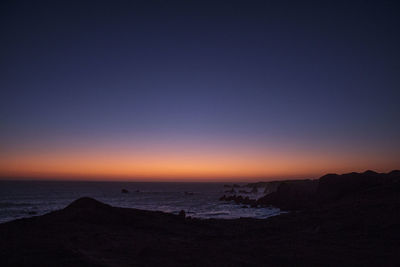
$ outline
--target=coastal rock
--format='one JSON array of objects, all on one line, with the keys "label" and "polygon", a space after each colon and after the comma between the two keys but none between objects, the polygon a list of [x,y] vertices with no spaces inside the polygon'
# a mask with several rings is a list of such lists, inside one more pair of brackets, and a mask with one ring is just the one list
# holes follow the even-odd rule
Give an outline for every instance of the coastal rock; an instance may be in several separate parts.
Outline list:
[{"label": "coastal rock", "polygon": [[186,215],[186,212],[183,210],[181,210],[178,215],[180,218],[185,219]]},{"label": "coastal rock", "polygon": [[122,193],[126,194],[130,192],[126,189],[122,189],[121,192]]},{"label": "coastal rock", "polygon": [[251,191],[250,192],[250,193],[255,194],[259,193],[258,192],[258,191],[257,187],[253,187]]},{"label": "coastal rock", "polygon": [[235,196],[234,199],[233,199],[236,204],[242,204],[243,200],[243,197],[239,195],[240,196]]},{"label": "coastal rock", "polygon": [[233,201],[237,204],[243,204],[250,205],[255,204],[256,201],[249,198],[248,196],[244,197],[239,195],[235,195],[229,196],[224,195],[218,200],[223,201]]},{"label": "coastal rock", "polygon": [[387,179],[390,175],[383,174],[379,174],[375,172],[371,171],[367,171],[363,173],[349,173],[341,175],[333,174],[329,174],[322,176],[319,180],[317,191],[317,195],[318,201],[323,202],[332,201],[348,194],[351,194],[369,188],[376,186],[382,185]]},{"label": "coastal rock", "polygon": [[393,171],[389,173],[379,173],[372,171],[368,171],[361,173],[354,172],[340,175],[336,174],[328,174],[323,176],[317,180],[306,180],[281,183],[276,192],[266,195],[258,200],[258,204],[263,206],[268,205],[272,205],[287,210],[292,210],[311,209],[320,206],[334,205],[339,201],[353,203],[351,202],[362,194],[366,197],[373,192],[378,195],[391,194],[399,190],[400,178],[400,172]]},{"label": "coastal rock", "polygon": [[238,204],[247,204],[253,207],[262,206],[274,206],[284,210],[298,210],[313,209],[323,205],[331,205],[342,199],[351,199],[356,198],[359,194],[373,190],[379,190],[392,192],[400,187],[400,171],[395,170],[389,173],[379,173],[372,171],[368,171],[361,173],[349,173],[340,175],[336,174],[327,174],[316,180],[296,180],[280,181],[250,184],[254,188],[262,185],[269,189],[268,193],[257,200],[248,199],[241,196],[226,196],[220,199],[227,201],[232,201]]},{"label": "coastal rock", "polygon": [[278,207],[285,210],[290,210],[301,209],[308,206],[312,204],[313,196],[315,192],[318,185],[318,180],[296,180],[294,181],[288,181],[280,183],[277,189],[277,191],[266,195],[257,200],[257,204],[261,206],[268,206],[270,205]]},{"label": "coastal rock", "polygon": [[278,187],[282,182],[280,181],[272,181],[274,182],[270,182],[265,185],[264,192],[262,192],[266,195],[277,191]]},{"label": "coastal rock", "polygon": [[226,190],[225,193],[228,193],[233,194],[237,192],[235,191],[233,187],[231,190]]}]

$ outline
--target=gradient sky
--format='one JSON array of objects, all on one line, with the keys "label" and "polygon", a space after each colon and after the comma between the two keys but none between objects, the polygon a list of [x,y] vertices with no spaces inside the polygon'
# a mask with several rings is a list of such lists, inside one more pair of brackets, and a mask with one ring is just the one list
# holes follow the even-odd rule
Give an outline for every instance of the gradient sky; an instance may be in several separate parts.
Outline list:
[{"label": "gradient sky", "polygon": [[5,178],[124,179],[154,180],[254,180],[309,177],[315,178],[328,172],[345,172],[366,170],[387,171],[400,168],[400,8],[396,1],[316,1],[209,1],[2,1],[0,8],[1,41],[0,46],[0,176]]}]

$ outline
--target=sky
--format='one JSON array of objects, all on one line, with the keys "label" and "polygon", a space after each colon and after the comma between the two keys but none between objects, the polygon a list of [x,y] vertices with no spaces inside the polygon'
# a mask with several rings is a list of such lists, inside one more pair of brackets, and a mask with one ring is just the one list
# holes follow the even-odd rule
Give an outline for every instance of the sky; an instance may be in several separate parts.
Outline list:
[{"label": "sky", "polygon": [[101,1],[2,1],[0,5],[0,178],[67,179],[170,181],[268,180],[273,179],[316,178],[328,172],[340,173],[370,169],[382,172],[400,168],[400,5],[393,1]]}]

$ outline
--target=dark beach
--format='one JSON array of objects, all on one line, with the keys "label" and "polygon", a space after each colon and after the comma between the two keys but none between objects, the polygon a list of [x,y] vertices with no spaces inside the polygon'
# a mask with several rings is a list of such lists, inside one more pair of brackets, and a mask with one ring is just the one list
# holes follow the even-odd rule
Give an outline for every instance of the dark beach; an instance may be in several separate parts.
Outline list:
[{"label": "dark beach", "polygon": [[40,216],[12,221],[0,225],[0,266],[7,266],[219,266],[398,266],[400,262],[398,255],[400,251],[400,171],[395,171],[385,174],[381,174],[369,171],[361,174],[331,175],[324,176],[317,180],[290,181],[281,183],[275,192],[267,195],[257,204],[264,205],[274,204],[290,212],[263,220],[246,218],[230,220],[210,219],[204,220],[159,212],[113,207],[89,198],[78,199],[64,209]]}]

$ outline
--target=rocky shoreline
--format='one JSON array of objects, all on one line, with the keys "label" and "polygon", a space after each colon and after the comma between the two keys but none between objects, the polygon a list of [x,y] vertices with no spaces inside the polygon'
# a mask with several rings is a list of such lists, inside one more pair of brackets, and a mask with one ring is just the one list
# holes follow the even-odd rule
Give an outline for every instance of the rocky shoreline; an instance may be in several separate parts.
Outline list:
[{"label": "rocky shoreline", "polygon": [[232,201],[238,204],[250,205],[254,207],[274,206],[284,210],[301,210],[315,208],[325,205],[328,205],[333,202],[349,196],[351,197],[359,193],[370,189],[375,190],[386,188],[390,189],[390,187],[397,188],[400,182],[400,171],[395,170],[388,173],[379,173],[372,171],[367,171],[363,173],[349,173],[340,175],[336,174],[327,174],[318,179],[312,180],[296,180],[263,182],[245,185],[245,187],[251,187],[255,188],[262,187],[266,190],[271,188],[270,184],[274,186],[274,190],[270,190],[263,196],[257,199],[252,199],[248,196],[243,196],[239,190],[237,195],[236,191],[228,192],[232,194],[224,195],[218,200],[223,201]]},{"label": "rocky shoreline", "polygon": [[184,213],[177,215],[159,212],[113,207],[90,198],[82,198],[75,201],[65,208],[45,215],[0,224],[0,266],[202,266],[400,266],[400,261],[398,256],[400,245],[400,172],[394,171],[387,174],[368,172],[360,174],[326,175],[317,180],[281,184],[275,193],[268,194],[264,200],[266,205],[275,205],[290,212],[263,220],[246,218],[231,220],[210,219],[204,220],[185,217]]}]

